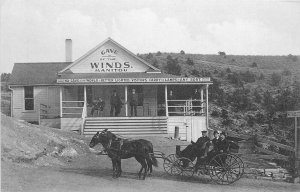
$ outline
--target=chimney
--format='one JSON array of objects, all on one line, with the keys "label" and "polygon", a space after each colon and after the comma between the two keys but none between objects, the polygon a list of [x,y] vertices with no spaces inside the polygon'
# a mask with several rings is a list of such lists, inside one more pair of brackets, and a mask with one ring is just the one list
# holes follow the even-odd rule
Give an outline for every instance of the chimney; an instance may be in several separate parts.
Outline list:
[{"label": "chimney", "polygon": [[65,56],[66,60],[64,61],[68,62],[72,62],[72,39],[66,39],[65,42]]}]

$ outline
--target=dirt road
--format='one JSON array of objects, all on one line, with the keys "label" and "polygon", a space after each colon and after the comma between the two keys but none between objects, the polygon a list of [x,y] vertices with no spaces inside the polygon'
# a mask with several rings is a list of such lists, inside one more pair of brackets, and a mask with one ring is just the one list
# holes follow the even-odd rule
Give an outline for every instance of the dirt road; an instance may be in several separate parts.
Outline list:
[{"label": "dirt road", "polygon": [[237,191],[241,192],[246,191],[270,191],[274,192],[281,191],[300,191],[300,185],[280,182],[276,182],[264,180],[256,180],[243,178],[234,184],[227,186],[222,186],[214,184],[207,178],[200,176],[190,180],[185,180],[167,175],[163,172],[154,170],[153,176],[145,179],[147,180],[138,180],[136,173],[137,169],[133,170],[126,169],[126,162],[123,170],[124,172],[121,178],[115,179],[111,179],[111,168],[108,166],[102,166],[98,164],[85,165],[81,166],[73,165],[64,168],[58,167],[46,167],[38,168],[26,167],[6,162],[2,162],[1,189],[2,192],[14,192],[18,191],[27,192],[63,192],[67,191],[78,192],[95,192],[132,191],[146,192],[161,191],[167,192],[200,191],[210,192],[215,191],[220,191],[224,192],[231,191]]}]

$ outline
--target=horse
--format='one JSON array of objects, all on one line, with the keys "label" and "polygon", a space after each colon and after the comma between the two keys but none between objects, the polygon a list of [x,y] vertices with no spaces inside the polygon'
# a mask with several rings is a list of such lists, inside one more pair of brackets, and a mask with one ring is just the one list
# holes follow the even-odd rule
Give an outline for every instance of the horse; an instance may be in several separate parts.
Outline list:
[{"label": "horse", "polygon": [[[148,171],[150,171],[150,175],[152,172],[152,165],[157,167],[158,165],[157,161],[153,154],[153,146],[151,142],[143,139],[133,140],[120,139],[115,135],[106,129],[101,132],[101,133],[97,132],[93,137],[89,145],[91,148],[100,143],[101,143],[108,155],[112,159],[113,173],[113,178],[117,178],[121,176],[122,171],[121,166],[121,159],[127,159],[133,157],[141,164],[141,168],[138,174],[139,178],[144,180]],[[143,177],[141,176],[143,169],[144,171]]]}]

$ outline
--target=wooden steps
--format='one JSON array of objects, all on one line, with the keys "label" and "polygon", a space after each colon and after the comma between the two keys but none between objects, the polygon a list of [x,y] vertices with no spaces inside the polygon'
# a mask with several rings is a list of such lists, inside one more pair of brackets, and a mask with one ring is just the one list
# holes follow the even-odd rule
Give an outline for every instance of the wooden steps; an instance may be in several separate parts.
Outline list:
[{"label": "wooden steps", "polygon": [[84,135],[88,135],[93,136],[97,131],[101,131],[107,129],[112,132],[118,135],[125,136],[167,136],[167,117],[101,117],[99,118],[91,117],[86,119],[84,125]]}]

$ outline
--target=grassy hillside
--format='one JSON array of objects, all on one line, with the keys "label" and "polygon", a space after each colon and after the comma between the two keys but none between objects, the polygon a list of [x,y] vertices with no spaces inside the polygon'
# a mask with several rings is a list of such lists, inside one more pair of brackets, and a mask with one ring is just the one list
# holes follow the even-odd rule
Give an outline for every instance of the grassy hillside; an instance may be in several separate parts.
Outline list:
[{"label": "grassy hillside", "polygon": [[214,83],[209,89],[210,109],[210,127],[218,129],[229,129],[244,133],[254,132],[275,137],[279,140],[288,140],[293,143],[293,120],[286,117],[286,111],[291,110],[300,110],[300,58],[292,55],[284,56],[251,56],[217,55],[189,54],[180,53],[158,53],[141,54],[140,57],[167,73],[171,73],[188,77],[192,76],[205,77],[211,77]]}]

